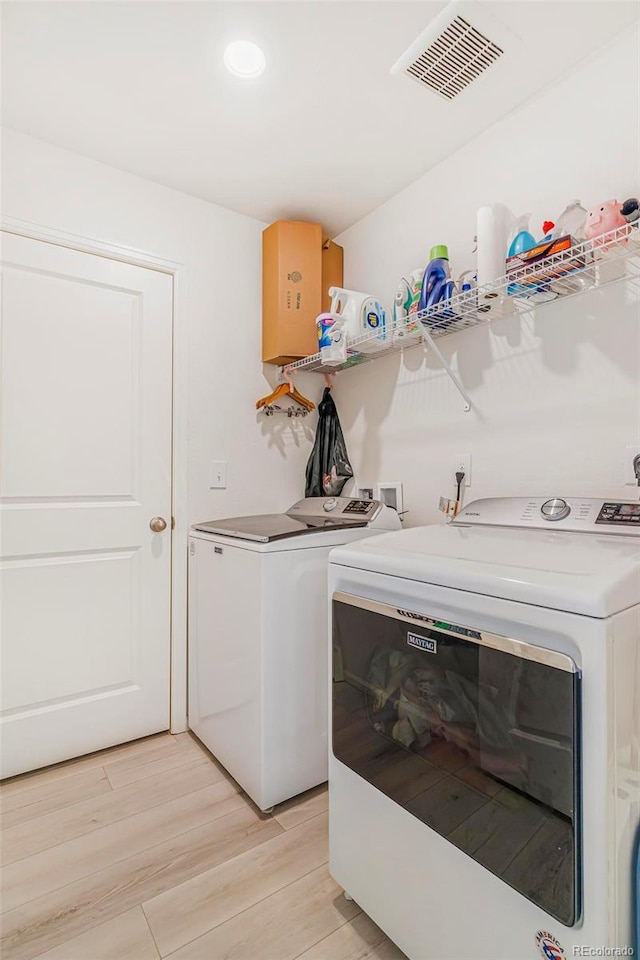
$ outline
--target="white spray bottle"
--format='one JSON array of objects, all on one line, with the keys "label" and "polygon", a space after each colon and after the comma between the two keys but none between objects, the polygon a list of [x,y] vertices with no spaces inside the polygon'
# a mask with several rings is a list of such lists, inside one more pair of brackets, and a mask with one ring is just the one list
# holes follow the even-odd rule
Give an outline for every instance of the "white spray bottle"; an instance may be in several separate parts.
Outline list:
[{"label": "white spray bottle", "polygon": [[399,282],[394,299],[393,314],[394,328],[402,327],[404,324],[409,313],[412,301],[412,290],[410,281],[403,276]]}]

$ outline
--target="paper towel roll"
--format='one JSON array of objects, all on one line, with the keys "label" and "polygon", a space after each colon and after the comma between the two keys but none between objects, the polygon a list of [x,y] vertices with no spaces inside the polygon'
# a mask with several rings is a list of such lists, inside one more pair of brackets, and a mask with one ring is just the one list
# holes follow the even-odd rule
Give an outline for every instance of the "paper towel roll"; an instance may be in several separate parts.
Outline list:
[{"label": "paper towel roll", "polygon": [[477,278],[478,286],[483,286],[489,284],[505,274],[505,266],[509,237],[515,218],[509,208],[499,202],[479,208],[477,215]]}]

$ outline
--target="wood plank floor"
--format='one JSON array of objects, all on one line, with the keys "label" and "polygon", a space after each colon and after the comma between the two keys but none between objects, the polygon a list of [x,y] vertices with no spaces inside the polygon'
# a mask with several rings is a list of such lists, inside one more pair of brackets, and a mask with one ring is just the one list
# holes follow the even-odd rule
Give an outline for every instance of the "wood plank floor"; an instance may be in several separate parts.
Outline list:
[{"label": "wood plank floor", "polygon": [[404,960],[404,956],[354,902],[347,901],[328,873],[327,794],[324,786],[279,806],[272,815],[262,815],[230,777],[190,734],[162,734],[7,781],[0,786],[0,827],[2,936],[0,951],[3,960],[269,960]]}]

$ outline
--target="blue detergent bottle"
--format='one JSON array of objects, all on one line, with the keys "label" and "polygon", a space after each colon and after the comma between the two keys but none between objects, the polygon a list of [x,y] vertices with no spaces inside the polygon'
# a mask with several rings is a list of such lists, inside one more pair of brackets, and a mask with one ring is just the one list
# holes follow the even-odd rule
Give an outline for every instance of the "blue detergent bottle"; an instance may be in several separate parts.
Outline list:
[{"label": "blue detergent bottle", "polygon": [[537,242],[534,236],[530,232],[528,228],[531,214],[527,213],[517,218],[508,249],[507,253],[507,257],[512,257],[531,249],[535,246]]},{"label": "blue detergent bottle", "polygon": [[[449,300],[455,291],[455,283],[451,280],[448,249],[446,245],[435,245],[430,252],[430,259],[424,274],[421,294],[419,304],[419,312]],[[454,317],[449,311],[443,311],[441,316],[447,318],[443,323],[440,316],[429,322],[430,326],[437,328],[447,327],[448,321]]]}]

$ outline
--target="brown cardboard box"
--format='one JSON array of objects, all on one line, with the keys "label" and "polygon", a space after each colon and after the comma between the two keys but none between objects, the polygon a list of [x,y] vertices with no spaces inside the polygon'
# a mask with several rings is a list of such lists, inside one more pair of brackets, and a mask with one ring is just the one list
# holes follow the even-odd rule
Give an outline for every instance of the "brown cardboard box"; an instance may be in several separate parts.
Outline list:
[{"label": "brown cardboard box", "polygon": [[278,221],[263,231],[263,362],[283,364],[317,352],[316,318],[320,312],[328,311],[330,307],[329,286],[343,286],[343,248],[331,241],[322,242],[321,225],[299,221]]},{"label": "brown cardboard box", "polygon": [[330,240],[323,242],[322,251],[322,294],[321,311],[326,312],[330,311],[331,299],[328,293],[328,289],[333,286],[338,287],[343,287],[344,281],[344,251],[342,247]]},{"label": "brown cardboard box", "polygon": [[322,229],[319,224],[296,221],[277,221],[263,231],[263,362],[282,364],[317,352],[316,316],[321,312],[322,290]]}]

